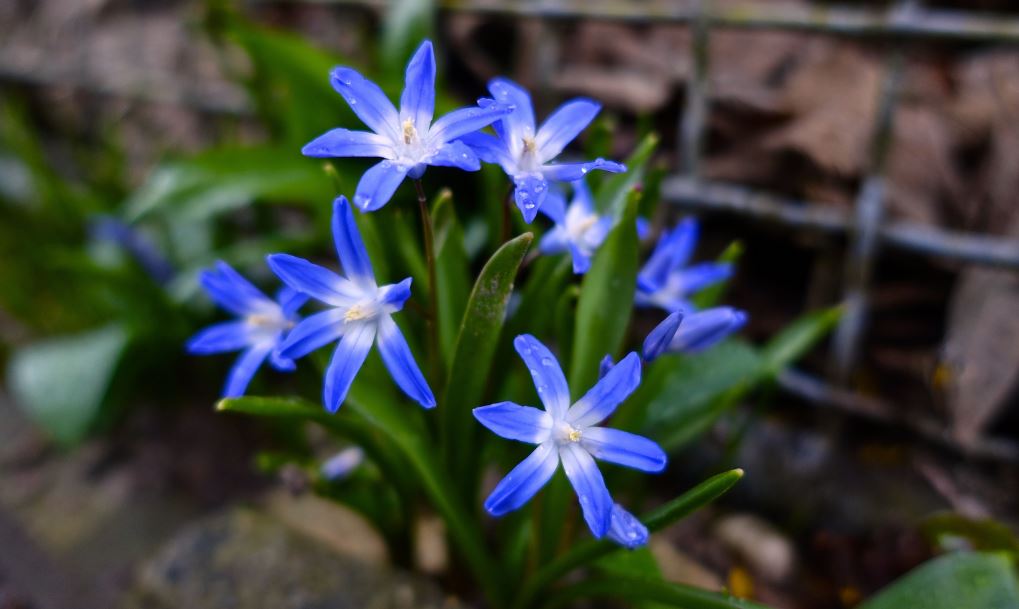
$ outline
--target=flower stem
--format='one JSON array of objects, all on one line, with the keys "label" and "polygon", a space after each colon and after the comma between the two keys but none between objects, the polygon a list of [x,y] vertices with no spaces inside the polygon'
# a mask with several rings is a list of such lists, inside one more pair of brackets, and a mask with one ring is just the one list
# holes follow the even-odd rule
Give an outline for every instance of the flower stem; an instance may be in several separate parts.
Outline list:
[{"label": "flower stem", "polygon": [[429,310],[426,318],[428,337],[429,366],[433,382],[438,381],[438,338],[437,329],[438,309],[436,269],[436,261],[434,247],[434,233],[426,196],[420,179],[414,181],[421,218],[424,244],[429,283],[428,289],[429,297]]}]

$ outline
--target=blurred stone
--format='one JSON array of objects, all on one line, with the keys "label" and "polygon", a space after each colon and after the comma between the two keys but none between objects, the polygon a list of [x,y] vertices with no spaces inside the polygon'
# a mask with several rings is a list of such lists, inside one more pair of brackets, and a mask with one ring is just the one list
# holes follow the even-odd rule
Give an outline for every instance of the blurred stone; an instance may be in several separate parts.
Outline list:
[{"label": "blurred stone", "polygon": [[445,523],[441,518],[433,514],[425,514],[417,519],[415,534],[415,568],[426,574],[439,574],[446,571],[449,561],[449,551],[447,543],[447,535]]},{"label": "blurred stone", "polygon": [[650,541],[649,547],[662,573],[663,578],[669,581],[693,586],[698,588],[717,591],[722,591],[725,587],[721,578],[706,567],[675,547],[672,542],[659,536],[653,536]]},{"label": "blurred stone", "polygon": [[367,564],[383,565],[388,563],[387,549],[384,541],[371,524],[355,512],[336,503],[311,494],[296,496],[284,491],[276,491],[269,495],[264,504],[266,512],[284,524],[341,554],[361,561]]},{"label": "blurred stone", "polygon": [[715,535],[732,551],[740,556],[756,575],[773,582],[778,582],[788,579],[793,573],[796,563],[795,549],[791,541],[771,524],[752,514],[733,514],[719,519],[714,528]]},{"label": "blurred stone", "polygon": [[430,581],[332,552],[330,548],[298,534],[271,518],[246,509],[235,510],[201,520],[183,529],[162,548],[153,559],[142,565],[136,587],[124,605],[125,609],[308,609],[318,608],[343,609],[427,609],[447,606],[439,589]]}]

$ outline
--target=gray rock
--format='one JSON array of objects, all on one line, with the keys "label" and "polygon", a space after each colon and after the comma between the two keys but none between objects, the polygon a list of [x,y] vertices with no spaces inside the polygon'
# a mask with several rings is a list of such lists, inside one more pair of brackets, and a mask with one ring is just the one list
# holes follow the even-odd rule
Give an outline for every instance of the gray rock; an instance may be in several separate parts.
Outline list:
[{"label": "gray rock", "polygon": [[125,609],[343,609],[423,609],[447,606],[438,587],[428,580],[338,554],[327,547],[297,533],[274,519],[250,510],[238,508],[197,522],[181,530],[149,561],[141,566],[136,587],[124,605]]}]

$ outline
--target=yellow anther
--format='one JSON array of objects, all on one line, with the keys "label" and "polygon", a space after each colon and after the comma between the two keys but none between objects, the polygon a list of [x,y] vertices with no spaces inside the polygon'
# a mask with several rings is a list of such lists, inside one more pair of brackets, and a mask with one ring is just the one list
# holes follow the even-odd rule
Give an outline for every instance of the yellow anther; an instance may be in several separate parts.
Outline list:
[{"label": "yellow anther", "polygon": [[246,321],[251,325],[258,326],[267,326],[274,325],[275,320],[271,317],[267,315],[259,314],[253,314],[246,317]]},{"label": "yellow anther", "polygon": [[532,137],[524,137],[523,139],[524,153],[534,153],[536,150],[536,140]]},{"label": "yellow anther", "polygon": [[412,120],[408,118],[404,120],[402,125],[403,129],[403,137],[405,144],[411,144],[417,137],[416,129]]},{"label": "yellow anther", "polygon": [[575,429],[571,429],[568,434],[568,438],[570,442],[580,442],[582,435],[582,431]]},{"label": "yellow anther", "polygon": [[360,320],[368,317],[370,312],[363,306],[355,304],[346,311],[344,315],[344,322],[350,322]]}]

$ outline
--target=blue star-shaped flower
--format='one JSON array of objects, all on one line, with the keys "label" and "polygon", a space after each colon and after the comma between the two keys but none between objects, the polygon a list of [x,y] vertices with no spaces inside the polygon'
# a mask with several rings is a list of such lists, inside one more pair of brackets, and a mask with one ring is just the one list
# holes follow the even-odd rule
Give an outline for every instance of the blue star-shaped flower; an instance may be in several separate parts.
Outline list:
[{"label": "blue star-shaped flower", "polygon": [[554,254],[569,251],[572,258],[574,273],[583,274],[590,268],[591,258],[604,241],[614,224],[613,218],[609,216],[601,216],[596,213],[592,195],[584,181],[573,182],[574,196],[568,207],[562,194],[556,188],[550,193],[539,210],[555,222],[555,227],[545,234],[539,244],[540,251],[547,254]]},{"label": "blue star-shaped flower", "polygon": [[295,313],[306,302],[307,297],[289,288],[282,288],[274,302],[226,263],[219,260],[214,270],[203,271],[199,277],[199,282],[208,294],[219,306],[241,318],[233,321],[218,323],[202,330],[188,341],[187,350],[194,354],[211,354],[244,350],[232,368],[221,397],[238,397],[243,395],[251,379],[264,360],[268,357],[273,368],[283,371],[291,371],[296,367],[291,359],[280,354],[284,337],[300,318]]},{"label": "blue star-shaped flower", "polygon": [[480,168],[479,160],[472,150],[458,140],[464,135],[481,129],[511,111],[510,107],[483,99],[482,106],[468,107],[450,112],[433,123],[435,99],[435,60],[431,42],[426,40],[411,59],[406,70],[406,79],[399,112],[378,86],[351,68],[337,67],[331,72],[331,83],[347,102],[351,109],[373,132],[355,131],[342,128],[333,129],[313,140],[302,149],[303,155],[321,158],[346,157],[378,157],[384,159],[366,172],[357,186],[354,202],[362,211],[373,211],[385,205],[405,177],[419,180],[428,165],[456,167],[473,172]]},{"label": "blue star-shaped flower", "polygon": [[577,494],[585,520],[594,536],[600,538],[612,528],[613,503],[594,458],[649,472],[659,472],[665,468],[667,457],[659,446],[647,438],[626,432],[599,426],[640,383],[640,361],[636,353],[630,353],[571,407],[569,389],[562,371],[553,354],[532,335],[520,335],[514,341],[514,347],[529,369],[545,410],[504,402],[473,409],[474,415],[483,425],[502,437],[539,445],[534,451],[502,479],[484,503],[486,510],[496,517],[519,508],[550,480],[560,463]]},{"label": "blue star-shaped flower", "polygon": [[335,412],[340,406],[376,339],[382,359],[397,385],[410,397],[428,409],[436,405],[434,396],[416,363],[405,339],[390,315],[401,310],[410,293],[410,277],[397,284],[378,286],[365,248],[347,199],[342,196],[335,200],[332,229],[337,252],[347,277],[342,277],[327,269],[300,258],[285,254],[273,254],[268,257],[269,266],[288,286],[330,306],[328,310],[307,317],[290,332],[281,348],[283,356],[296,359],[334,341],[340,340],[325,376],[324,389],[324,403],[329,412]]},{"label": "blue star-shaped flower", "polygon": [[579,133],[588,126],[602,107],[592,100],[578,98],[563,104],[537,129],[531,99],[526,90],[508,79],[496,78],[489,83],[489,90],[496,102],[513,107],[512,112],[493,125],[498,137],[478,132],[465,136],[462,140],[471,147],[484,162],[498,163],[513,180],[515,187],[514,198],[527,223],[531,223],[548,195],[548,181],[571,182],[579,180],[592,170],[622,172],[626,170],[625,165],[600,158],[590,162],[561,164],[550,164]]},{"label": "blue star-shaped flower", "polygon": [[699,228],[697,221],[692,218],[686,218],[673,230],[663,232],[651,256],[638,274],[635,306],[658,307],[670,312],[695,310],[693,306],[687,298],[701,289],[729,278],[732,272],[731,264],[710,262],[687,266],[697,243]]}]

